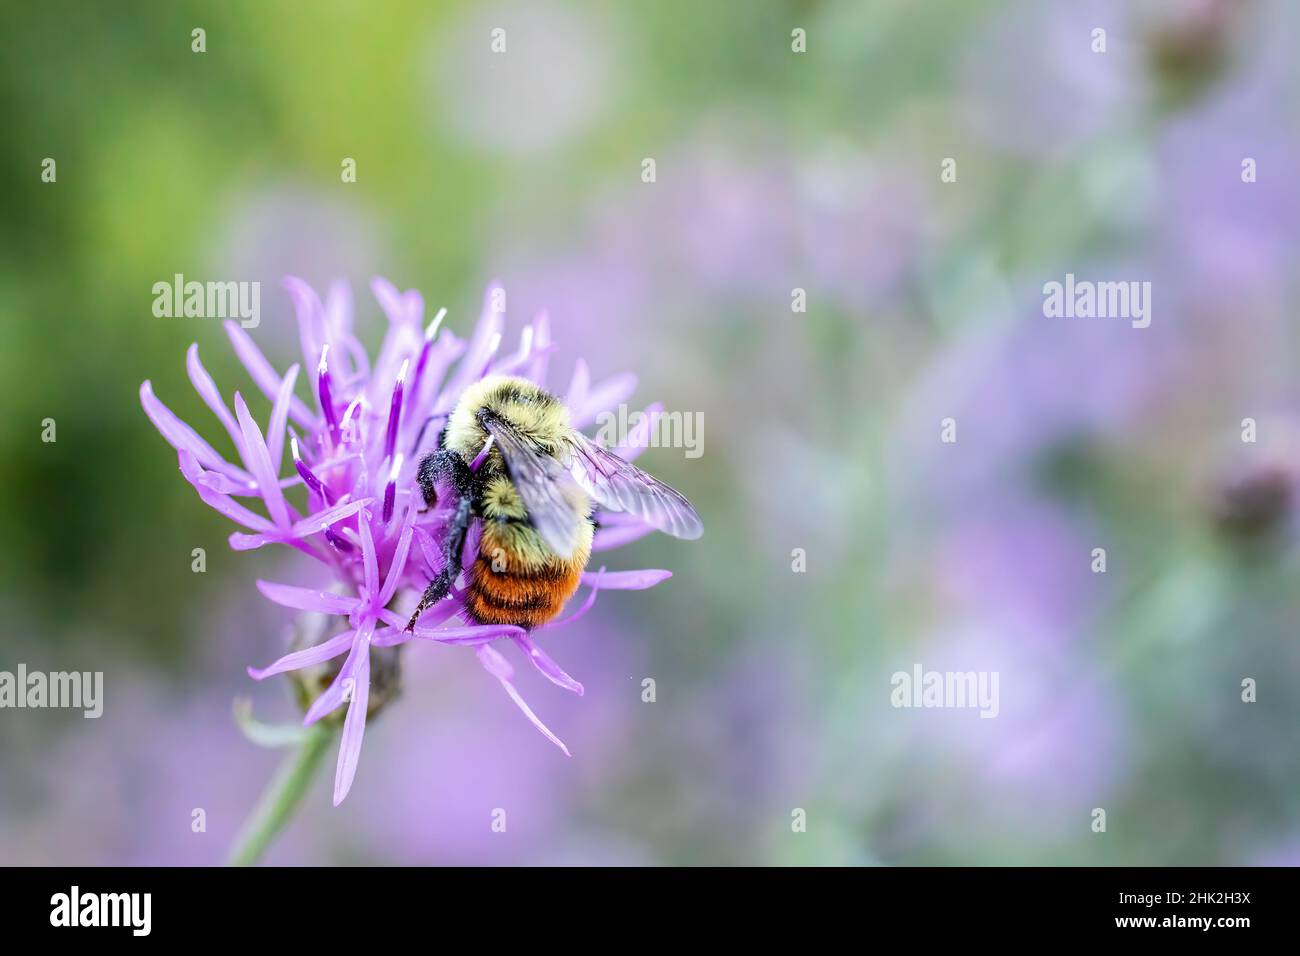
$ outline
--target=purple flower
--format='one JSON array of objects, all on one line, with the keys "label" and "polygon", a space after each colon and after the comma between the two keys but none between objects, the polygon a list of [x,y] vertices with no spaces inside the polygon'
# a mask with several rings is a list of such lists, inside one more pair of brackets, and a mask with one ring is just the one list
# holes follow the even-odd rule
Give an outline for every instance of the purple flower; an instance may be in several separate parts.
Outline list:
[{"label": "purple flower", "polygon": [[[412,632],[395,606],[426,586],[439,569],[451,510],[441,503],[426,510],[415,479],[420,459],[434,448],[439,430],[465,388],[489,373],[522,376],[545,387],[552,342],[545,314],[524,327],[516,351],[500,356],[505,317],[493,307],[496,287],[489,287],[480,320],[468,341],[441,329],[444,309],[424,328],[424,299],[414,290],[403,292],[379,278],[371,286],[390,323],[373,364],[352,330],[351,297],[346,285],[334,284],[323,303],[308,284],[291,277],[285,281],[296,311],[306,376],[295,363],[281,376],[237,322],[224,324],[232,345],[256,385],[273,404],[264,433],[238,392],[234,396],[234,415],[192,345],[186,358],[190,380],[230,437],[237,459],[231,462],[162,403],[146,380],[139,391],[145,412],[178,454],[181,472],[203,501],[244,528],[229,537],[236,551],[282,543],[317,560],[333,581],[327,590],[258,580],[261,594],[286,608],[346,618],[346,629],[311,647],[294,651],[249,675],[258,680],[345,657],[332,681],[308,708],[303,723],[310,725],[347,705],[334,788],[335,806],[345,798],[354,778],[370,702],[370,651],[416,640],[468,647],[532,723],[567,755],[567,748],[532,711],[514,687],[512,665],[494,643],[507,639],[550,681],[581,696],[583,690],[523,628],[510,625],[475,625],[465,615],[464,592],[458,589],[426,611]],[[563,397],[576,428],[591,426],[600,413],[625,402],[635,388],[636,377],[625,373],[593,385],[586,364],[579,359]],[[656,570],[607,572],[604,568],[581,577],[590,590],[578,611],[545,627],[559,627],[588,613],[599,589],[645,589],[664,581],[671,572]],[[610,550],[650,533],[650,526],[628,515],[599,513],[593,551]],[[658,407],[654,405],[617,453],[631,461],[647,446]],[[477,533],[472,528],[463,567],[476,558]],[[294,393],[302,377],[313,398],[305,402]],[[263,514],[238,499],[261,499]]]},{"label": "purple flower", "polygon": [[[1151,99],[1150,79],[1145,70],[1140,46],[1128,41],[1134,30],[1128,5],[1109,0],[1051,0],[1041,3],[1010,5],[975,32],[957,66],[964,123],[979,137],[1001,150],[1026,157],[1058,161],[1122,128],[1141,114]],[[1106,52],[1094,52],[1100,40],[1094,33],[1099,27],[1108,33]]]}]

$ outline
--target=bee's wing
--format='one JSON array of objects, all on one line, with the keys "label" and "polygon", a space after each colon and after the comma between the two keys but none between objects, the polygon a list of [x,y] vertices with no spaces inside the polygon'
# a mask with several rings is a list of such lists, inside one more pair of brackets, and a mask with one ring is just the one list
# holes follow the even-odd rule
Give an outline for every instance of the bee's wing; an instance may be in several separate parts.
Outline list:
[{"label": "bee's wing", "polygon": [[569,464],[571,473],[581,487],[600,505],[609,510],[634,514],[658,530],[682,539],[698,539],[703,533],[702,521],[690,502],[677,491],[575,431],[572,437],[572,458]]},{"label": "bee's wing", "polygon": [[532,525],[550,549],[563,558],[570,558],[578,548],[582,526],[588,519],[584,502],[568,470],[554,457],[523,437],[504,419],[494,416],[485,416],[480,420],[494,440],[503,457],[510,479],[520,496]]}]

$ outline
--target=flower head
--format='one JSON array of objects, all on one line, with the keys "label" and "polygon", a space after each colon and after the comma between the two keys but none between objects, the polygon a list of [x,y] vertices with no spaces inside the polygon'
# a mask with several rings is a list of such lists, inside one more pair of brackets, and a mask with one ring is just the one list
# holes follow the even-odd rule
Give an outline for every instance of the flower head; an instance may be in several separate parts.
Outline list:
[{"label": "flower head", "polygon": [[[279,374],[237,322],[224,324],[231,343],[255,385],[273,404],[264,432],[237,391],[233,397],[234,415],[192,344],[186,357],[190,380],[226,432],[236,454],[226,458],[156,397],[148,380],[139,390],[145,413],[177,452],[181,472],[203,501],[242,527],[229,537],[235,551],[279,543],[309,556],[326,569],[333,583],[323,590],[258,580],[257,589],[274,603],[303,612],[339,617],[342,629],[317,644],[294,650],[263,669],[248,669],[254,680],[342,660],[327,687],[308,705],[303,724],[310,725],[346,707],[334,789],[335,805],[345,798],[354,778],[370,704],[372,652],[414,640],[468,647],[532,723],[567,755],[568,750],[521,698],[513,683],[513,667],[496,644],[509,641],[549,680],[579,695],[584,691],[521,626],[475,624],[465,615],[464,590],[458,588],[425,612],[412,631],[395,606],[423,588],[439,570],[452,508],[442,501],[426,509],[415,478],[421,458],[436,447],[437,437],[463,390],[487,374],[523,376],[545,388],[552,342],[546,314],[523,327],[516,350],[499,355],[505,325],[498,286],[489,287],[478,323],[468,340],[442,328],[445,308],[425,325],[423,297],[376,278],[371,287],[390,324],[373,363],[352,331],[351,298],[345,285],[334,285],[323,302],[308,284],[291,277],[284,282],[295,306],[304,361]],[[591,426],[600,413],[625,401],[636,387],[636,377],[625,373],[593,385],[586,364],[579,360],[563,397],[575,428]],[[603,569],[581,575],[589,591],[577,612],[545,627],[560,627],[590,611],[599,589],[644,589],[671,576],[662,570],[607,572]],[[598,513],[593,551],[610,550],[650,533],[652,526],[631,515]],[[647,446],[660,408],[652,405],[617,452],[629,461]],[[472,528],[462,565],[467,568],[477,556],[477,535]]]}]

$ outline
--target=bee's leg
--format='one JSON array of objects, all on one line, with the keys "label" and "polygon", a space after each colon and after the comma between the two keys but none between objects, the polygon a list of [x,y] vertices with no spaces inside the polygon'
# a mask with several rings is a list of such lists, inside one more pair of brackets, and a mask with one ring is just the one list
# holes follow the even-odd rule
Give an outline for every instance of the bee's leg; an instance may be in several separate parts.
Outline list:
[{"label": "bee's leg", "polygon": [[481,481],[460,455],[445,449],[426,456],[420,464],[417,479],[426,502],[431,507],[437,500],[437,485],[444,482],[451,485],[458,499],[457,509],[447,530],[445,541],[443,567],[427,587],[406,628],[410,632],[421,614],[430,606],[446,597],[460,574],[466,537],[472,516],[473,502],[481,492]]},{"label": "bee's leg", "polygon": [[449,593],[462,568],[464,546],[471,518],[473,498],[469,493],[460,497],[457,510],[448,529],[445,547],[443,567],[436,577],[430,582],[406,627],[406,631],[412,631],[418,619],[427,608],[441,600]]},{"label": "bee's leg", "polygon": [[441,483],[450,483],[458,495],[464,496],[472,492],[473,474],[460,456],[454,452],[444,449],[427,455],[422,459],[416,477],[427,507],[432,507],[437,501],[437,485]]}]

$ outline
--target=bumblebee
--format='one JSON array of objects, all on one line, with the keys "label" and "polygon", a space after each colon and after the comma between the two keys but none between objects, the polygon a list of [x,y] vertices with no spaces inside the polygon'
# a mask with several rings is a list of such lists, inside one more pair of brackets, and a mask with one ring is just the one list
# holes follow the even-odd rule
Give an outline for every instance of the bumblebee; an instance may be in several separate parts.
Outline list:
[{"label": "bumblebee", "polygon": [[449,486],[457,502],[445,540],[443,567],[427,587],[406,629],[411,630],[424,610],[447,596],[461,573],[466,536],[473,518],[483,521],[477,557],[467,570],[466,615],[478,624],[511,624],[531,630],[555,618],[576,590],[590,556],[593,537],[592,506],[636,515],[658,530],[683,539],[696,539],[704,532],[699,514],[680,493],[613,454],[572,427],[565,404],[536,384],[520,377],[491,375],[466,389],[441,433],[438,450],[421,459],[417,479],[427,506],[436,504],[439,486]]}]

